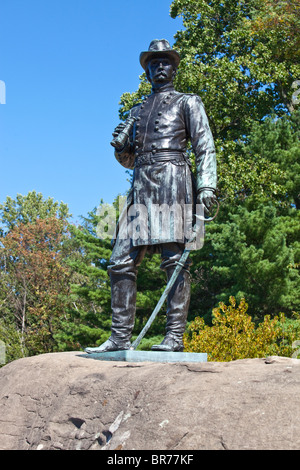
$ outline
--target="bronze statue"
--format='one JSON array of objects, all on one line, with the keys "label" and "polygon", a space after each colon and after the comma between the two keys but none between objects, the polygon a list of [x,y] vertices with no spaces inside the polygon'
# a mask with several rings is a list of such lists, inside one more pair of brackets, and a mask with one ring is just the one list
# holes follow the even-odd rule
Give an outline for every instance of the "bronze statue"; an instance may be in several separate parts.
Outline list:
[{"label": "bronze statue", "polygon": [[[198,95],[181,93],[174,89],[173,84],[180,58],[178,54],[165,39],[151,41],[148,51],[140,53],[140,61],[152,86],[152,93],[130,110],[129,119],[124,123],[118,125],[113,134],[116,159],[126,168],[134,168],[132,187],[130,192],[125,220],[132,220],[136,209],[130,212],[128,208],[145,208],[145,217],[146,223],[139,228],[138,236],[117,236],[108,268],[111,284],[112,325],[110,338],[98,348],[86,348],[87,353],[112,351],[130,349],[131,345],[130,341],[134,325],[136,304],[136,281],[138,268],[146,252],[160,252],[162,261],[161,267],[166,273],[169,280],[181,257],[187,240],[183,230],[175,231],[175,225],[167,234],[153,231],[153,207],[176,206],[184,215],[186,207],[195,207],[195,203],[203,205],[207,213],[215,201],[215,194],[217,181],[215,147],[202,101]],[[190,260],[188,259],[180,273],[168,296],[167,311],[166,336],[160,345],[154,345],[151,350],[162,351],[183,351],[183,334],[185,330],[190,298],[190,276],[189,272]],[[196,175],[194,179],[186,152],[187,140],[190,140],[196,159]],[[182,217],[180,225],[186,223]]]}]

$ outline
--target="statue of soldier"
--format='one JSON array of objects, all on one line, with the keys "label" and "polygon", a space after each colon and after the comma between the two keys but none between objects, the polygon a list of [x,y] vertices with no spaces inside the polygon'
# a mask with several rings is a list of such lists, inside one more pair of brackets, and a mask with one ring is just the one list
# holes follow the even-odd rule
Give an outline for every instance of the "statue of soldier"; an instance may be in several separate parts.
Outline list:
[{"label": "statue of soldier", "polygon": [[[154,39],[147,50],[140,54],[140,62],[152,86],[152,93],[130,110],[130,115],[135,121],[124,147],[115,149],[116,159],[126,168],[134,168],[132,185],[126,210],[132,205],[146,208],[146,223],[139,237],[121,237],[119,232],[115,242],[108,270],[111,282],[112,325],[110,338],[99,347],[85,349],[89,353],[123,350],[129,349],[131,345],[130,341],[135,319],[136,301],[136,282],[138,267],[147,252],[160,252],[162,261],[161,266],[169,280],[185,248],[186,238],[170,232],[157,237],[150,232],[151,206],[176,205],[181,208],[197,204],[203,204],[207,213],[215,201],[215,194],[217,181],[215,147],[202,101],[198,95],[180,93],[174,90],[173,84],[180,58],[178,52],[171,48],[167,40]],[[161,344],[152,346],[152,350],[161,351],[183,351],[183,334],[185,330],[190,298],[190,278],[189,271],[190,261],[188,260],[179,275],[168,296],[167,305],[166,335]],[[194,179],[190,169],[190,163],[186,153],[187,140],[190,140],[195,155],[196,175]],[[118,125],[113,134],[116,138],[124,129],[125,123]]]}]

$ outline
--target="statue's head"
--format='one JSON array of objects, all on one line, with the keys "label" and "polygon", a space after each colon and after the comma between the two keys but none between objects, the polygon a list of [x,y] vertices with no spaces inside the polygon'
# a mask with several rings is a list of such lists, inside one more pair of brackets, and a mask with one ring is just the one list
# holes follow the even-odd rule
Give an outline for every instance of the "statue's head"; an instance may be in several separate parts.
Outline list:
[{"label": "statue's head", "polygon": [[140,62],[146,73],[148,79],[153,86],[171,82],[175,77],[180,59],[178,52],[171,48],[169,42],[164,39],[159,40],[155,39],[150,44],[148,51],[145,51],[140,54]]}]

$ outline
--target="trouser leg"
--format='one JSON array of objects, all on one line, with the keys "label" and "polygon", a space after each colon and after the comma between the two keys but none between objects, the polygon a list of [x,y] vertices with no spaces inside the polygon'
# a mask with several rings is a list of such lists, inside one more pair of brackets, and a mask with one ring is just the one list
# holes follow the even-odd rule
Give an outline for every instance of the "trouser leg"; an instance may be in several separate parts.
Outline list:
[{"label": "trouser leg", "polygon": [[[182,340],[186,325],[187,318],[190,299],[190,277],[189,273],[183,269],[180,273],[168,297],[167,312],[166,335],[174,337],[179,343],[183,350]],[[167,271],[167,278],[170,279],[175,269],[169,268]]]},{"label": "trouser leg", "polygon": [[108,268],[111,285],[111,303],[112,313],[111,336],[107,341],[97,348],[88,348],[86,351],[90,353],[111,351],[129,349],[131,345],[130,341],[135,320],[136,302],[136,281],[138,268],[147,250],[147,246],[133,247],[130,239],[117,239],[112,254]]},{"label": "trouser leg", "polygon": [[[173,351],[183,351],[183,343],[182,339],[185,330],[188,312],[190,300],[190,280],[189,267],[191,263],[189,259],[185,265],[185,266],[180,272],[168,296],[167,303],[167,312],[166,335],[163,341],[160,345],[155,345],[151,348],[154,350]],[[175,243],[162,245],[162,261],[161,268],[166,271],[168,281],[169,281],[183,252],[184,246]]]},{"label": "trouser leg", "polygon": [[132,272],[119,272],[115,270],[110,270],[111,292],[111,301],[112,315],[111,334],[111,338],[116,344],[121,345],[130,346],[131,333],[134,327],[136,304],[136,274]]},{"label": "trouser leg", "polygon": [[133,247],[130,239],[120,241],[114,248],[108,269],[111,283],[111,303],[112,313],[111,340],[118,345],[123,345],[130,348],[130,340],[135,321],[136,303],[136,295],[137,291],[136,284],[137,274],[138,268],[145,254],[147,247]]}]

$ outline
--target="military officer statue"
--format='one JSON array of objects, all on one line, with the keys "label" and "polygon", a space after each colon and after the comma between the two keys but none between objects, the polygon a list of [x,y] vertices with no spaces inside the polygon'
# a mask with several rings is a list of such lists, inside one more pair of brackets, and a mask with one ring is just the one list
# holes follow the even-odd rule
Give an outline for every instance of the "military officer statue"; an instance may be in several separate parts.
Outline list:
[{"label": "military officer statue", "polygon": [[[130,112],[132,129],[120,148],[115,142],[115,157],[125,168],[134,168],[132,187],[128,200],[127,209],[134,206],[146,208],[143,213],[147,221],[138,236],[120,236],[121,227],[115,242],[108,270],[111,282],[112,325],[110,338],[98,348],[86,348],[87,353],[103,352],[129,349],[131,345],[130,341],[135,318],[136,300],[136,281],[138,268],[146,252],[159,252],[162,260],[161,266],[169,280],[182,254],[187,240],[181,233],[170,232],[159,236],[149,229],[154,226],[151,222],[152,207],[175,206],[181,208],[184,214],[184,206],[189,207],[196,203],[204,205],[204,209],[207,213],[214,203],[217,182],[215,148],[207,117],[200,97],[194,94],[186,94],[175,91],[173,84],[180,58],[178,53],[170,47],[168,40],[152,40],[148,50],[140,54],[140,61],[152,86],[152,93],[140,104],[133,107]],[[152,346],[152,350],[167,351],[183,351],[183,334],[185,329],[190,299],[189,260],[180,273],[168,296],[167,309],[166,335],[161,344]],[[187,140],[190,140],[195,155],[196,173],[194,180],[186,153]],[[115,130],[114,137],[118,137],[126,129],[123,122]]]}]

